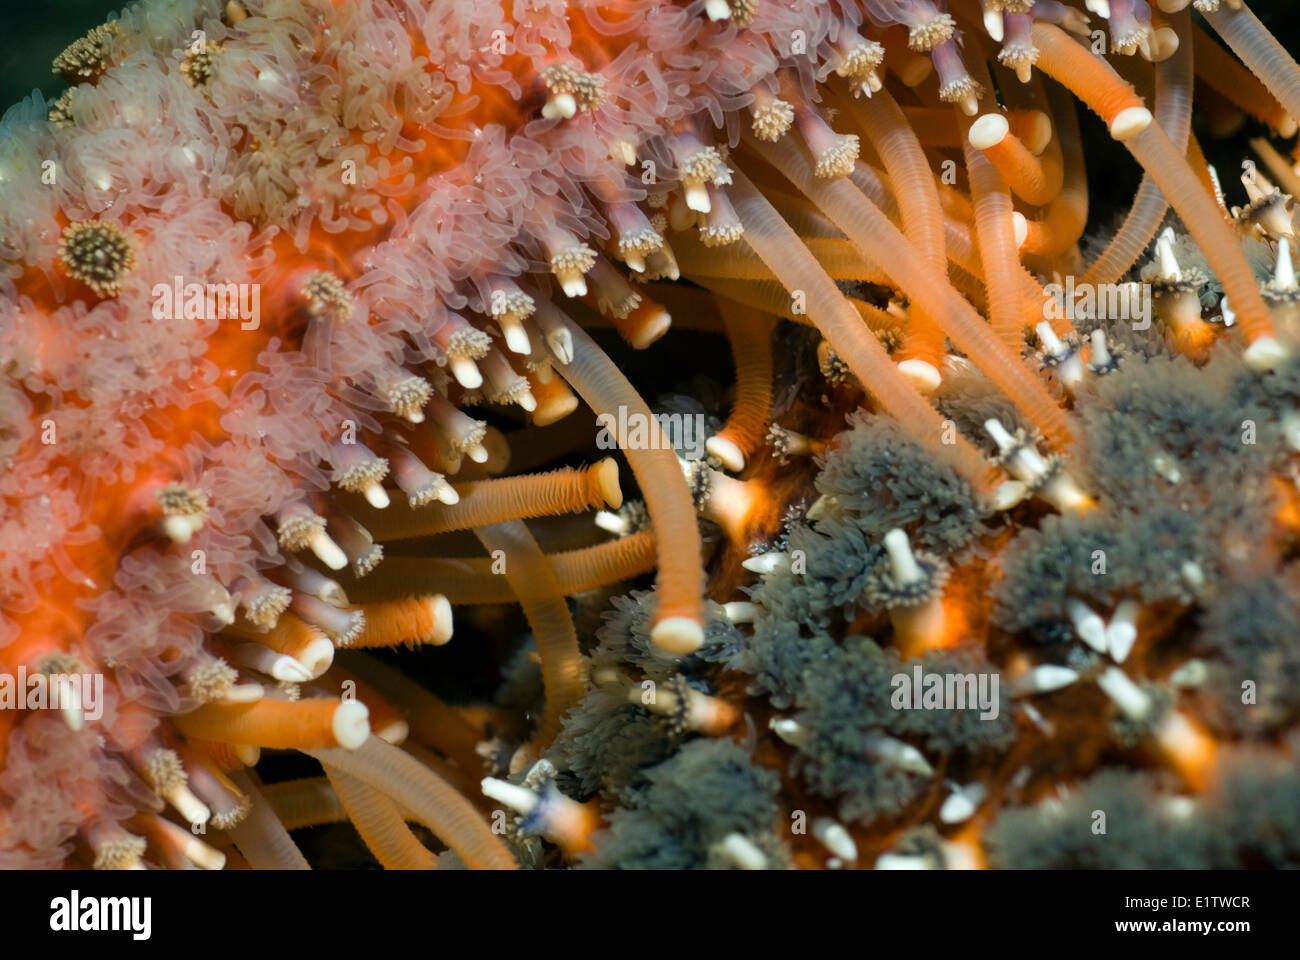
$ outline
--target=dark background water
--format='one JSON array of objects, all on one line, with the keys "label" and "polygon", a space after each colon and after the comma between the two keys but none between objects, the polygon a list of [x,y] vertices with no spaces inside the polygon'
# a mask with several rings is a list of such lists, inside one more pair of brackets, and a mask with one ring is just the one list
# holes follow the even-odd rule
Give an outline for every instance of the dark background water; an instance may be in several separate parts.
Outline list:
[{"label": "dark background water", "polygon": [[50,62],[66,45],[122,8],[126,4],[112,4],[99,0],[0,0],[0,105],[0,112],[38,88],[49,98],[58,94],[66,85],[50,73]]}]

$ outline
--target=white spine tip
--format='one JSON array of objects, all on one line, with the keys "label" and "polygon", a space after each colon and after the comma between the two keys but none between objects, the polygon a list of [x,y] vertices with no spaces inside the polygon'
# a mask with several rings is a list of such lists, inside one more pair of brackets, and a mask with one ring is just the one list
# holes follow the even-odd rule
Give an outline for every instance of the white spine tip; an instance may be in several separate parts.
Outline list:
[{"label": "white spine tip", "polygon": [[809,521],[815,521],[823,518],[829,515],[831,511],[835,506],[837,501],[833,496],[824,494],[818,497],[807,510],[805,514],[805,519]]},{"label": "white spine tip", "polygon": [[1171,684],[1181,687],[1194,688],[1202,686],[1209,677],[1209,669],[1204,660],[1193,659],[1187,661],[1170,674],[1169,680]]},{"label": "white spine tip", "polygon": [[1173,56],[1180,49],[1181,42],[1177,32],[1169,26],[1163,26],[1153,32],[1153,61],[1162,62]]},{"label": "white spine tip", "polygon": [[444,645],[452,639],[454,632],[454,622],[453,609],[450,602],[444,595],[435,594],[425,597],[424,601],[432,625],[428,639],[430,643],[437,646]]},{"label": "white spine tip", "polygon": [[1284,418],[1282,422],[1282,428],[1284,439],[1288,446],[1295,451],[1300,451],[1300,415],[1293,414]]},{"label": "white spine tip", "polygon": [[730,622],[735,623],[752,623],[757,619],[758,609],[755,604],[747,602],[730,602],[723,605],[724,612]]},{"label": "white spine tip", "polygon": [[600,529],[612,534],[623,536],[630,532],[630,527],[626,520],[617,513],[605,510],[597,511],[594,519],[595,525]]},{"label": "white spine tip", "polygon": [[1000,484],[993,493],[993,506],[995,510],[1000,511],[1009,510],[1020,504],[1028,496],[1029,488],[1027,484],[1018,480],[1009,480]]},{"label": "white spine tip", "polygon": [[482,386],[483,380],[481,373],[474,361],[466,357],[459,357],[451,360],[450,365],[452,375],[461,386],[469,390],[477,389]]},{"label": "white spine tip", "polygon": [[77,732],[83,729],[85,718],[82,706],[81,690],[80,686],[73,678],[65,676],[58,683],[58,692],[61,716],[70,730]]},{"label": "white spine tip", "polygon": [[731,18],[731,12],[729,4],[724,0],[706,0],[705,7],[705,12],[709,20],[716,22],[727,20]]},{"label": "white spine tip", "polygon": [[180,783],[164,791],[162,795],[176,810],[187,823],[204,825],[209,821],[211,814],[210,810],[190,789],[185,783]]},{"label": "white spine tip", "polygon": [[516,812],[526,815],[532,811],[540,800],[538,795],[525,787],[495,778],[484,778],[481,782],[481,788],[484,795]]},{"label": "white spine tip", "polygon": [[853,862],[857,860],[858,852],[855,844],[847,830],[839,823],[826,817],[816,818],[812,825],[812,834],[829,852],[842,861]]},{"label": "white spine tip", "polygon": [[1060,365],[1057,371],[1058,378],[1067,389],[1073,390],[1083,380],[1085,371],[1082,357],[1079,352],[1075,352]]},{"label": "white spine tip", "polygon": [[559,277],[562,289],[566,296],[570,298],[576,298],[584,296],[589,292],[583,273],[572,272]]},{"label": "white spine tip", "polygon": [[546,119],[552,119],[556,118],[569,119],[577,114],[577,102],[573,95],[568,93],[557,93],[551,95],[542,109],[542,116]]},{"label": "white spine tip", "polygon": [[944,841],[941,847],[943,859],[946,869],[953,871],[964,870],[976,870],[981,868],[976,851],[969,844]]},{"label": "white spine tip", "polygon": [[896,528],[884,534],[883,544],[889,556],[894,577],[901,584],[911,584],[923,579],[925,574],[916,561],[907,536],[903,530]]},{"label": "white spine tip", "polygon": [[1128,599],[1121,602],[1106,629],[1106,640],[1111,657],[1118,663],[1124,662],[1132,651],[1138,636],[1137,619],[1140,612],[1140,605],[1134,600]]},{"label": "white spine tip", "polygon": [[1036,325],[1035,329],[1046,353],[1055,357],[1061,356],[1064,352],[1064,346],[1048,321],[1044,320]]},{"label": "white spine tip", "polygon": [[557,361],[563,365],[570,364],[574,360],[573,340],[571,332],[566,329],[560,329],[547,336],[547,344]]},{"label": "white spine tip", "polygon": [[687,655],[699,649],[704,639],[704,632],[700,623],[693,618],[676,616],[665,618],[654,625],[651,635],[652,642],[661,650],[674,655]]},{"label": "white spine tip", "polygon": [[359,700],[343,701],[336,709],[332,719],[332,730],[335,740],[341,748],[352,750],[358,749],[370,737],[369,713],[368,708]]},{"label": "white spine tip", "polygon": [[725,837],[719,846],[719,851],[737,868],[747,870],[762,870],[767,869],[767,858],[759,848],[749,839],[738,833],[731,833]]},{"label": "white spine tip", "polygon": [[1274,278],[1277,286],[1283,289],[1294,289],[1296,285],[1296,276],[1290,250],[1290,241],[1285,235],[1277,239],[1277,261]]},{"label": "white spine tip", "polygon": [[1169,281],[1177,282],[1183,279],[1181,268],[1177,261],[1173,248],[1174,237],[1171,230],[1167,230],[1160,237],[1157,243],[1157,250],[1159,261],[1159,268],[1162,279]]},{"label": "white spine tip", "polygon": [[375,731],[375,735],[386,742],[395,745],[403,743],[409,736],[410,730],[409,725],[406,721],[399,718],[391,722],[385,728]]},{"label": "white spine tip", "polygon": [[236,607],[233,600],[224,600],[213,605],[211,611],[215,618],[224,625],[227,626],[234,623],[236,618]]},{"label": "white spine tip", "polygon": [[1010,131],[1009,123],[1005,116],[999,113],[988,113],[973,122],[968,133],[970,144],[978,150],[986,150],[1000,143],[1006,138]]},{"label": "white spine tip", "polygon": [[1111,359],[1111,355],[1106,341],[1105,332],[1099,328],[1092,332],[1090,336],[1092,349],[1090,359],[1093,366],[1102,367],[1108,365]]},{"label": "white spine tip", "polygon": [[1119,112],[1111,122],[1110,127],[1110,132],[1113,138],[1118,141],[1124,141],[1138,135],[1147,129],[1153,121],[1153,115],[1144,107],[1129,107]]},{"label": "white spine tip", "polygon": [[796,720],[785,718],[772,718],[769,722],[769,727],[783,742],[796,747],[800,747],[806,742],[807,732]]},{"label": "white spine tip", "polygon": [[979,805],[987,795],[987,791],[982,784],[975,783],[955,791],[947,797],[941,806],[939,813],[939,820],[946,824],[954,824],[964,822],[972,817],[978,809]]},{"label": "white spine tip", "polygon": [[376,509],[385,509],[390,505],[391,501],[387,492],[382,485],[376,482],[372,482],[364,488],[363,494],[367,502]]},{"label": "white spine tip", "polygon": [[183,851],[185,856],[196,866],[201,869],[218,871],[224,868],[226,861],[226,855],[195,837],[191,836],[185,841]]},{"label": "white spine tip", "polygon": [[1098,685],[1126,716],[1134,720],[1140,720],[1146,716],[1151,707],[1151,700],[1120,668],[1112,666],[1107,668],[1097,679]]},{"label": "white spine tip", "polygon": [[1028,237],[1029,229],[1028,221],[1023,214],[1017,211],[1012,213],[1014,238],[1017,248],[1023,247]]},{"label": "white spine tip", "polygon": [[931,364],[921,359],[911,359],[898,363],[898,371],[920,392],[927,395],[934,393],[941,384],[941,373]]},{"label": "white spine tip", "polygon": [[904,856],[886,853],[880,856],[875,863],[874,870],[926,870],[933,869],[930,861],[923,857],[911,856]]},{"label": "white spine tip", "polygon": [[1075,683],[1079,677],[1077,672],[1067,667],[1051,664],[1043,664],[1035,667],[1028,671],[1017,684],[1018,689],[1028,693],[1042,693],[1055,691]]},{"label": "white spine tip", "polygon": [[342,570],[347,566],[348,562],[347,556],[337,544],[323,531],[319,531],[312,538],[309,544],[311,551],[320,561],[333,570]]},{"label": "white spine tip", "polygon": [[737,473],[745,468],[745,458],[743,453],[734,442],[720,435],[707,439],[705,446],[707,452],[718,459],[727,470]]},{"label": "white spine tip", "polygon": [[1235,313],[1230,304],[1229,299],[1226,295],[1221,298],[1220,307],[1223,321],[1225,328],[1229,328],[1235,325],[1236,319]]},{"label": "white spine tip", "polygon": [[934,770],[920,751],[911,745],[888,736],[878,736],[871,741],[867,748],[869,754],[882,762],[893,766],[905,772],[926,776],[933,776]]},{"label": "white spine tip", "polygon": [[1102,618],[1084,603],[1075,599],[1067,601],[1067,613],[1078,635],[1090,648],[1099,653],[1106,653],[1108,649],[1106,635],[1106,626]]},{"label": "white spine tip", "polygon": [[984,424],[986,430],[998,446],[1000,452],[1004,453],[1011,449],[1015,444],[1014,438],[997,418],[989,418]]},{"label": "white spine tip", "polygon": [[685,186],[685,198],[687,209],[704,214],[711,213],[711,204],[707,190],[702,183],[692,183]]},{"label": "white spine tip", "polygon": [[181,515],[171,515],[163,518],[162,525],[165,534],[174,542],[178,544],[188,543],[193,534],[194,528],[189,518]]},{"label": "white spine tip", "polygon": [[229,688],[219,701],[227,704],[250,703],[261,699],[266,692],[260,683],[252,682],[243,682]]},{"label": "white spine tip", "polygon": [[[264,665],[253,662],[253,657],[245,655],[245,651],[255,653],[249,648],[257,645],[247,645],[238,650],[238,662],[253,669],[260,669],[276,680],[289,683],[304,683],[313,679],[312,673],[305,666],[289,655],[271,652]],[[261,654],[258,649],[255,654]]]},{"label": "white spine tip", "polygon": [[507,348],[514,353],[527,356],[532,353],[532,345],[526,330],[517,320],[512,323],[502,322]]},{"label": "white spine tip", "polygon": [[1198,592],[1205,587],[1206,580],[1204,572],[1200,565],[1192,561],[1185,561],[1180,568],[1180,573],[1184,580],[1193,590]]},{"label": "white spine tip", "polygon": [[1284,361],[1289,354],[1288,349],[1281,343],[1272,337],[1264,336],[1256,339],[1244,352],[1243,358],[1248,367],[1257,372],[1261,372],[1274,369]]},{"label": "white spine tip", "polygon": [[84,712],[78,707],[69,705],[61,708],[61,715],[67,727],[73,732],[78,732],[84,728]]},{"label": "white spine tip", "polygon": [[[235,645],[231,651],[232,658],[235,664],[264,674],[280,682],[295,683],[304,683],[312,678],[310,672],[301,664],[291,656],[274,651],[260,643],[252,642]],[[262,694],[261,687],[257,686],[257,695],[246,699],[250,701],[260,699]],[[229,695],[239,688],[233,688],[224,699],[227,702],[240,702]]]},{"label": "white spine tip", "polygon": [[751,572],[762,575],[768,574],[788,564],[788,556],[780,551],[769,551],[762,554],[746,558],[741,564],[743,568]]},{"label": "white spine tip", "polygon": [[614,457],[606,457],[592,467],[603,499],[609,508],[616,510],[622,506],[623,498],[620,483],[618,463]]},{"label": "white spine tip", "polygon": [[1002,11],[986,9],[983,15],[983,22],[986,32],[994,42],[1001,43],[1005,35]]},{"label": "white spine tip", "polygon": [[296,659],[310,674],[309,679],[316,679],[323,675],[333,663],[335,650],[333,643],[326,637],[322,636],[312,641],[303,648]]}]

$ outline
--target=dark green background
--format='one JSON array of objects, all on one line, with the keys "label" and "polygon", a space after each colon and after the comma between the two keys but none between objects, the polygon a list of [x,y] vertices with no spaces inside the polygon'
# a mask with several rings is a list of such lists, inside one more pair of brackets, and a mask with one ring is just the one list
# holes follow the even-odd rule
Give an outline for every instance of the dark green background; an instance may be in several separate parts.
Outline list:
[{"label": "dark green background", "polygon": [[50,62],[69,43],[123,8],[126,4],[110,4],[100,0],[0,0],[0,112],[38,88],[48,97],[58,94],[66,86],[50,73]]}]

